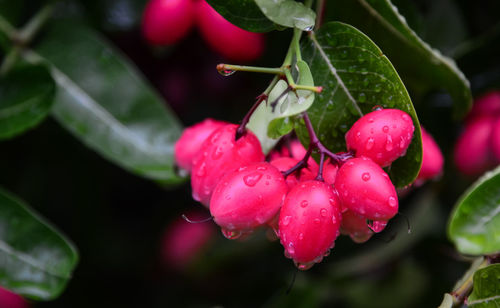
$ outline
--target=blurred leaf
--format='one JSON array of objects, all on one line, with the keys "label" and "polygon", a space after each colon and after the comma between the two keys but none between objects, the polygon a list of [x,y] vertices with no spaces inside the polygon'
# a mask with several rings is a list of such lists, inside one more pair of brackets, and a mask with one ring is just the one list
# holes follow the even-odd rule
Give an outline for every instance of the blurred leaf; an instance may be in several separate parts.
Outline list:
[{"label": "blurred leaf", "polygon": [[314,11],[300,3],[293,0],[275,0],[271,1],[267,0],[254,0],[260,8],[263,14],[272,21],[279,25],[287,27],[296,28],[306,31],[312,30],[315,24],[316,15]]},{"label": "blurred leaf", "polygon": [[[421,139],[419,122],[413,106],[405,87],[391,63],[376,45],[366,36],[351,26],[337,22],[331,22],[326,24],[318,31],[310,36],[302,45],[304,59],[309,63],[313,76],[316,85],[323,86],[323,91],[317,95],[315,103],[309,108],[308,113],[317,134],[323,144],[335,152],[346,151],[344,135],[351,126],[361,115],[371,112],[375,106],[400,109],[406,112],[412,117],[415,128],[414,138],[405,156],[400,158],[393,163],[389,174],[394,184],[400,188],[413,182],[419,172],[422,156]],[[297,131],[302,143],[308,144],[308,134],[304,124],[300,124]]]},{"label": "blurred leaf", "polygon": [[275,29],[274,23],[267,18],[261,11],[254,0],[207,0],[208,3],[219,13],[230,22],[239,27],[252,32],[268,32]]},{"label": "blurred leaf", "polygon": [[6,20],[8,22],[13,25],[18,25],[22,15],[24,6],[25,6],[24,0],[10,1],[12,0],[0,0],[0,16]]},{"label": "blurred leaf", "polygon": [[468,296],[467,305],[469,307],[484,308],[492,308],[500,306],[500,264],[494,264],[487,267],[480,269],[474,274],[473,283],[473,290],[469,297]]},{"label": "blurred leaf", "polygon": [[177,119],[154,90],[148,84],[131,64],[98,35],[88,28],[78,24],[61,22],[52,24],[44,38],[37,47],[36,51],[27,55],[30,61],[44,61],[50,65],[52,74],[58,86],[58,91],[52,113],[60,123],[88,146],[94,149],[108,159],[133,172],[150,179],[160,180],[166,183],[176,183],[182,180],[174,173],[173,147],[181,132],[181,127]]},{"label": "blurred leaf", "polygon": [[[263,102],[252,115],[248,126],[257,136],[261,142],[264,153],[267,153],[276,143],[280,137],[289,133],[295,127],[289,117],[296,115],[306,110],[313,104],[315,96],[314,92],[306,90],[289,91],[288,87],[288,83],[283,80],[279,80],[270,93],[267,101]],[[298,75],[297,84],[313,86],[314,82],[309,67],[305,61],[299,61],[295,64]]]},{"label": "blurred leaf", "polygon": [[0,78],[0,139],[6,139],[18,135],[40,123],[48,115],[53,102],[55,91],[55,83],[51,76],[49,71],[43,66],[38,65],[36,66],[25,66],[17,68],[10,72],[6,77]]},{"label": "blurred leaf", "polygon": [[426,43],[408,26],[404,17],[400,15],[397,8],[388,0],[338,0],[329,2],[328,8],[332,18],[348,23],[358,28],[369,36],[380,46],[391,60],[407,85],[413,88],[426,91],[444,89],[451,95],[454,101],[454,113],[457,118],[466,114],[472,103],[468,80],[458,68],[452,59],[444,56],[437,50],[432,48]]},{"label": "blurred leaf", "polygon": [[40,300],[50,300],[59,296],[67,284],[78,261],[78,254],[74,246],[68,240],[41,217],[35,213],[23,202],[6,192],[0,189],[0,260],[0,284],[5,287],[15,292],[30,298]]},{"label": "blurred leaf", "polygon": [[445,293],[442,302],[438,308],[452,308],[453,306],[453,297],[449,293]]},{"label": "blurred leaf", "polygon": [[500,166],[494,170],[487,173],[473,184],[461,197],[456,204],[450,219],[448,226],[448,236],[455,244],[460,253],[474,255],[479,255],[495,253],[500,251],[500,218]]},{"label": "blurred leaf", "polygon": [[128,31],[139,25],[142,17],[142,13],[147,2],[147,0],[116,0],[112,1],[92,0],[82,0],[78,1],[85,7],[88,16],[102,29],[106,31]]}]

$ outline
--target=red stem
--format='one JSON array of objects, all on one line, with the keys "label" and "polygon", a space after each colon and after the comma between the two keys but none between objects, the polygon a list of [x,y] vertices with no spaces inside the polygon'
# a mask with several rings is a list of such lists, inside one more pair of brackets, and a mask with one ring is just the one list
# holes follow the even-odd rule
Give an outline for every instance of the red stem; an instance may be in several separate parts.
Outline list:
[{"label": "red stem", "polygon": [[236,131],[235,138],[235,140],[237,140],[243,136],[246,132],[246,126],[248,123],[252,115],[255,111],[262,101],[266,100],[269,97],[265,94],[262,94],[257,97],[257,100],[245,116]]}]

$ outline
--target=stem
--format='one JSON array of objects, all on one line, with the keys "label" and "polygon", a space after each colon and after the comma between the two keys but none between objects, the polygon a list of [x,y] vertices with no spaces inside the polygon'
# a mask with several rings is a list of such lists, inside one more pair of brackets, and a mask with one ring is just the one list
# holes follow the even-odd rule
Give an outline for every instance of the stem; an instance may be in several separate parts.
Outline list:
[{"label": "stem", "polygon": [[18,33],[16,29],[2,16],[0,14],[0,31],[4,32],[8,37],[11,40],[15,40],[16,37],[18,37]]},{"label": "stem", "polygon": [[6,75],[14,65],[16,62],[20,54],[21,50],[18,46],[14,46],[8,53],[5,57],[0,67],[0,77],[2,77]]},{"label": "stem", "polygon": [[42,27],[52,15],[53,9],[53,4],[47,4],[41,9],[37,12],[35,16],[31,18],[27,24],[22,28],[19,34],[19,38],[22,44],[26,45],[29,44],[34,37],[40,30]]},{"label": "stem", "polygon": [[322,0],[317,0],[316,9],[316,20],[315,29],[317,30],[323,23],[324,13],[325,11],[326,1]]},{"label": "stem", "polygon": [[247,113],[239,126],[236,131],[235,138],[235,140],[237,140],[243,136],[246,132],[246,126],[250,120],[250,119],[252,115],[261,103],[265,100],[267,100],[269,92],[272,90],[278,81],[279,80],[278,76],[275,76],[272,80],[269,85],[263,93],[258,96],[256,101],[251,108]]},{"label": "stem", "polygon": [[217,65],[217,70],[222,73],[229,72],[229,74],[236,71],[243,71],[250,72],[263,73],[280,75],[284,75],[283,69],[281,68],[256,67],[254,66],[243,66],[239,65],[225,64],[222,63]]},{"label": "stem", "polygon": [[321,153],[320,160],[319,168],[318,173],[316,179],[316,180],[320,181],[324,181],[323,174],[324,163],[325,153]]},{"label": "stem", "polygon": [[475,271],[476,271],[487,266],[491,263],[489,258],[486,256],[478,266],[476,262],[472,263],[471,268],[465,275],[462,279],[462,281],[459,286],[456,287],[450,294],[453,298],[453,306],[458,306],[462,304],[467,296],[469,295],[472,290],[473,284],[473,278]]},{"label": "stem", "polygon": [[302,33],[302,31],[298,29],[294,29],[294,38],[293,40],[295,52],[297,59],[297,61],[302,61],[301,53],[300,48],[300,40]]},{"label": "stem", "polygon": [[311,91],[317,93],[321,93],[323,89],[323,87],[321,86],[313,86],[296,84],[293,78],[289,69],[288,69],[284,71],[285,76],[290,87],[294,90],[306,90]]}]

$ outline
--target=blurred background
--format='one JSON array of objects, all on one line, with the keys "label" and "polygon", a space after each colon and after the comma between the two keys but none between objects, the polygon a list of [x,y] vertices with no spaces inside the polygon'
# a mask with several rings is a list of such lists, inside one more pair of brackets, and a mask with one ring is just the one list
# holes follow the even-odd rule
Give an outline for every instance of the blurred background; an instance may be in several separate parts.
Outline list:
[{"label": "blurred background", "polygon": [[[356,245],[347,237],[339,238],[330,256],[307,272],[297,272],[291,260],[285,258],[279,241],[270,242],[264,230],[244,241],[227,241],[211,221],[203,227],[210,236],[201,250],[188,262],[177,263],[165,250],[167,228],[183,214],[199,211],[196,217],[208,217],[209,213],[193,200],[188,182],[174,188],[164,189],[160,185],[133,175],[102,158],[77,140],[51,118],[35,129],[17,138],[0,143],[0,185],[21,197],[68,236],[76,245],[80,253],[80,261],[73,278],[60,298],[50,302],[31,303],[32,307],[329,307],[437,307],[444,293],[450,291],[470,264],[458,255],[446,237],[446,221],[456,200],[473,179],[458,174],[452,163],[452,149],[462,125],[449,117],[451,100],[447,94],[438,92],[422,95],[409,89],[421,122],[434,136],[446,157],[445,170],[442,179],[408,191],[401,198],[400,210],[408,217],[411,229],[408,235],[406,218],[398,216],[383,233],[376,235],[366,244]],[[186,127],[209,117],[238,123],[270,80],[269,76],[239,72],[228,77],[221,76],[215,68],[218,63],[228,62],[206,45],[195,28],[175,46],[153,47],[146,42],[141,33],[141,18],[146,0],[82,0],[64,1],[56,6],[56,17],[80,20],[90,25],[115,44],[118,49],[132,60],[142,73],[165,99]],[[474,96],[500,87],[500,18],[500,2],[493,0],[468,1],[436,0],[393,0],[417,33],[427,42],[453,58],[470,80]],[[251,65],[274,66],[281,65],[292,31],[274,31],[266,34],[265,53]],[[22,25],[41,5],[36,1],[15,1],[20,5],[14,12]]]}]

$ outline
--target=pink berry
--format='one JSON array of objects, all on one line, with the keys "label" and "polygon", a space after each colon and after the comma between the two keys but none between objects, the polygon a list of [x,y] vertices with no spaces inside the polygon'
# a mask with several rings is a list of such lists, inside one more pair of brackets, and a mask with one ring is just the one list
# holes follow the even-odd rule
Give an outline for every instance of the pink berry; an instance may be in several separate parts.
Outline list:
[{"label": "pink berry", "polygon": [[201,146],[206,139],[217,129],[227,124],[226,122],[219,121],[208,118],[203,121],[185,129],[175,145],[174,150],[175,161],[180,168],[190,171],[192,167],[194,157],[200,152]]},{"label": "pink berry", "polygon": [[379,109],[365,115],[356,121],[347,133],[345,137],[348,149],[355,152],[356,157],[364,156],[369,158],[382,167],[388,166],[395,160],[405,154],[413,136],[414,130],[412,119],[408,114],[398,109]]},{"label": "pink berry", "polygon": [[235,141],[235,136],[238,126],[234,124],[228,124],[214,131],[204,142],[201,147],[201,151],[195,156],[193,163],[191,180],[192,192],[193,198],[208,207],[211,195],[216,185],[225,174],[236,170],[243,165],[263,161],[265,157],[262,151],[260,143],[256,136],[249,130],[241,137]]},{"label": "pink berry", "polygon": [[323,178],[326,183],[332,185],[334,185],[336,177],[338,171],[338,167],[336,164],[332,164],[329,159],[324,163],[323,172]]},{"label": "pink berry", "polygon": [[423,151],[422,166],[417,178],[417,179],[421,180],[425,180],[434,178],[440,175],[442,172],[444,161],[443,156],[439,147],[431,135],[421,126],[422,138],[422,147]]},{"label": "pink berry", "polygon": [[[165,231],[162,241],[162,254],[163,260],[168,267],[174,269],[184,269],[198,258],[203,250],[215,236],[213,223],[190,223],[181,218],[179,218],[169,225]],[[190,212],[185,215],[192,220],[200,220],[207,217],[209,215],[196,212]]]},{"label": "pink berry", "polygon": [[468,119],[473,119],[477,117],[488,116],[500,116],[500,91],[493,91],[485,94],[474,101],[474,104],[468,116]]},{"label": "pink berry", "polygon": [[283,176],[277,168],[266,162],[259,162],[240,167],[238,170],[226,174],[220,181],[215,188],[210,203],[210,210],[215,221],[222,229],[224,234],[234,238],[243,233],[247,233],[252,231],[256,228],[264,225],[274,218],[279,211],[288,189],[287,185]]},{"label": "pink berry", "polygon": [[197,21],[202,35],[210,46],[221,55],[231,60],[236,61],[245,62],[254,60],[260,57],[264,49],[264,38],[262,34],[250,32],[242,29],[232,24],[223,17],[216,11],[204,0],[200,0],[197,4]]},{"label": "pink berry", "polygon": [[156,45],[170,45],[176,43],[185,36],[190,29],[194,21],[194,8],[192,0],[152,0],[147,3],[143,16],[142,25],[143,34],[149,43]]},{"label": "pink berry", "polygon": [[388,220],[394,216],[398,211],[398,197],[394,186],[386,172],[369,158],[363,157],[361,158],[354,158],[349,160],[341,166],[337,173],[335,184],[343,208],[346,208],[356,214],[370,220]]},{"label": "pink berry", "polygon": [[[300,160],[304,157],[307,151],[301,143],[301,142],[297,140],[294,140],[290,142],[290,153],[291,157],[296,158],[294,159]],[[319,167],[315,160],[311,157],[309,157],[308,162],[308,167],[309,167],[313,170],[318,168]]]},{"label": "pink berry", "polygon": [[466,125],[463,132],[458,138],[457,142],[454,149],[454,160],[457,167],[461,172],[467,175],[477,175],[489,169],[493,164],[491,156],[491,139],[494,121],[494,118],[489,116],[485,116],[477,118]]},{"label": "pink berry", "polygon": [[292,188],[286,197],[280,213],[279,224],[279,233],[281,242],[285,249],[285,255],[293,260],[299,269],[306,270],[316,263],[321,262],[324,256],[328,254],[339,234],[341,219],[339,202],[330,185],[323,182],[313,180],[304,182]]},{"label": "pink berry", "polygon": [[29,304],[19,295],[8,290],[4,288],[0,287],[0,307],[5,308],[28,308]]},{"label": "pink berry", "polygon": [[373,231],[369,229],[366,218],[362,217],[351,211],[347,210],[342,215],[342,221],[340,230],[341,234],[345,235],[349,235],[352,240],[356,243],[363,243],[369,240],[374,233]]},{"label": "pink berry", "polygon": [[[272,165],[282,172],[286,171],[295,166],[298,162],[299,161],[295,159],[290,157],[280,157],[272,160],[270,163]],[[294,172],[286,177],[286,182],[288,186],[290,189],[297,185],[300,180],[300,176],[301,175],[297,176],[297,172]]]},{"label": "pink berry", "polygon": [[495,121],[493,125],[491,137],[491,146],[493,155],[497,163],[500,162],[500,117],[498,117]]}]

